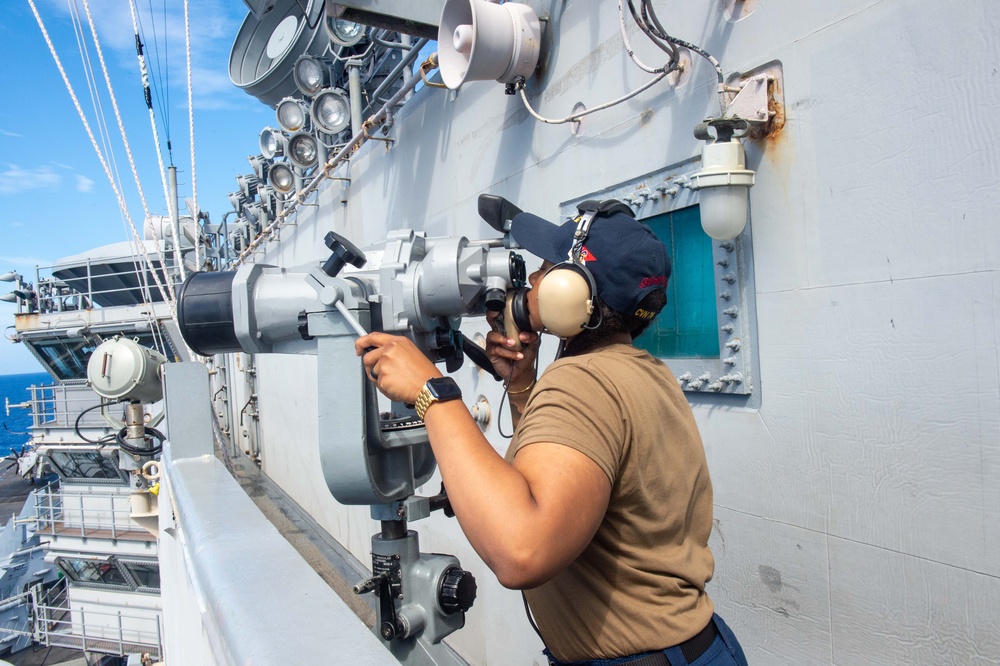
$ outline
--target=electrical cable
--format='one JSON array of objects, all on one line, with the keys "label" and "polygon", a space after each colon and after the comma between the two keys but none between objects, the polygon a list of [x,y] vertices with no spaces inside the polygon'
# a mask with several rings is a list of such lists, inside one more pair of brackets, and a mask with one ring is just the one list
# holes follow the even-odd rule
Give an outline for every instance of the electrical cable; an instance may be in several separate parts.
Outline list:
[{"label": "electrical cable", "polygon": [[134,455],[147,456],[153,456],[162,452],[165,437],[161,432],[154,428],[148,426],[144,426],[144,441],[151,441],[155,439],[159,442],[156,446],[152,446],[148,448],[143,448],[130,445],[126,440],[128,432],[128,428],[124,427],[113,437],[121,450]]},{"label": "electrical cable", "polygon": [[76,435],[86,443],[103,445],[109,443],[115,439],[115,435],[108,435],[98,440],[91,440],[80,432],[80,423],[84,415],[96,409],[107,406],[109,403],[102,401],[101,402],[86,409],[79,413],[74,424],[74,431]]},{"label": "electrical cable", "polygon": [[625,95],[617,99],[560,119],[552,119],[543,117],[534,110],[526,97],[523,79],[515,84],[520,93],[522,101],[528,111],[535,119],[548,124],[562,124],[576,121],[588,115],[614,106],[632,98],[656,84],[674,70],[669,70],[661,72],[645,84]]},{"label": "electrical cable", "polygon": [[[508,434],[504,433],[502,429],[502,419],[503,407],[505,400],[509,405],[509,386],[513,373],[513,362],[511,365],[506,382],[504,382],[504,392],[498,409],[497,418],[497,427],[499,435],[506,439],[511,439],[514,433]],[[538,357],[537,352],[533,364],[534,372],[534,376],[537,377],[538,367]],[[513,424],[513,406],[511,406],[512,416],[512,426]],[[532,379],[532,385],[537,380]]]}]

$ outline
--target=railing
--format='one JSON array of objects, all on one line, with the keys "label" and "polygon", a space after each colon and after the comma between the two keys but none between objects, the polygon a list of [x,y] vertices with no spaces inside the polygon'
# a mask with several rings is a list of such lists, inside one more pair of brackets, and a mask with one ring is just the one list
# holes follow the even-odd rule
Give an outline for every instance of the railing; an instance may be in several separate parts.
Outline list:
[{"label": "railing", "polygon": [[[29,638],[33,636],[33,629],[30,617],[30,612],[25,612],[23,617],[12,617],[10,623],[0,627],[0,652],[23,637]],[[29,591],[5,599],[0,605],[0,615],[22,606],[30,606],[32,599],[31,592]]]},{"label": "railing", "polygon": [[55,482],[35,494],[37,533],[68,537],[118,539],[139,539],[149,541],[151,537],[147,531],[131,520],[130,496],[124,493],[94,492],[63,492]]},{"label": "railing", "polygon": [[[42,313],[60,312],[94,308],[106,303],[122,304],[161,301],[162,297],[150,269],[142,258],[135,258],[130,255],[94,261],[88,258],[77,262],[47,266],[35,266],[37,310]],[[160,264],[159,251],[150,246],[156,273],[161,283],[165,283],[165,271]],[[171,267],[169,253],[167,273],[174,274],[175,270]],[[47,277],[61,272],[61,278]]]},{"label": "railing", "polygon": [[[29,387],[33,428],[73,428],[79,414],[84,410],[97,404],[99,400],[91,390],[82,385],[77,386],[60,384]],[[101,415],[100,411],[96,409],[84,415],[80,421],[80,427],[99,428],[111,428]]]},{"label": "railing", "polygon": [[35,640],[45,645],[123,656],[127,654],[148,653],[157,659],[162,656],[162,615],[159,611],[151,609],[147,615],[124,614],[120,611],[98,610],[99,603],[88,609],[81,604],[73,607],[65,579],[44,593],[38,588],[32,588],[33,599]]}]

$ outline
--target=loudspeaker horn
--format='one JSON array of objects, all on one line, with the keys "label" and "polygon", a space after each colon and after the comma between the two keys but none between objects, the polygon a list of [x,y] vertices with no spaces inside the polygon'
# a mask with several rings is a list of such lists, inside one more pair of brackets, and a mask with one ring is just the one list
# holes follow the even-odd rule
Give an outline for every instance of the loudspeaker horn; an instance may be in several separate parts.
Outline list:
[{"label": "loudspeaker horn", "polygon": [[443,9],[438,31],[438,50],[441,75],[446,87],[457,90],[465,81],[482,80],[495,80],[502,83],[511,83],[519,76],[530,77],[536,67],[539,55],[541,30],[538,18],[534,11],[526,5],[510,2],[500,5],[481,0],[447,0]]}]

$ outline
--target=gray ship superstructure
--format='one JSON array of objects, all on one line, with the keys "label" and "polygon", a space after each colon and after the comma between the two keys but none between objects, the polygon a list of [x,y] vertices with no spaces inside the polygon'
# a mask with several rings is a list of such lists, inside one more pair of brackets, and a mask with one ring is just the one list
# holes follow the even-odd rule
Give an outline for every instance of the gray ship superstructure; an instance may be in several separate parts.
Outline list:
[{"label": "gray ship superstructure", "polygon": [[[215,224],[197,215],[185,281],[176,285],[176,319],[165,325],[178,362],[164,366],[164,435],[158,519],[164,654],[171,664],[280,663],[545,664],[518,593],[502,588],[453,520],[421,423],[407,405],[387,403],[366,380],[352,343],[370,329],[407,335],[459,383],[467,406],[498,453],[507,447],[502,385],[481,362],[486,310],[501,309],[538,262],[509,239],[509,218],[521,209],[564,223],[588,200],[619,199],[667,243],[674,264],[666,309],[638,344],[669,364],[688,397],[704,441],[715,493],[713,602],[739,637],[752,664],[850,663],[985,664],[1000,661],[1000,492],[1000,263],[994,211],[999,175],[990,121],[1000,102],[994,63],[1000,50],[1000,6],[982,0],[959,5],[860,0],[810,7],[790,2],[656,3],[656,21],[644,3],[318,0],[253,2],[234,43],[229,70],[234,83],[276,111],[231,199],[234,208]],[[541,345],[542,366],[554,357],[555,343]]]}]

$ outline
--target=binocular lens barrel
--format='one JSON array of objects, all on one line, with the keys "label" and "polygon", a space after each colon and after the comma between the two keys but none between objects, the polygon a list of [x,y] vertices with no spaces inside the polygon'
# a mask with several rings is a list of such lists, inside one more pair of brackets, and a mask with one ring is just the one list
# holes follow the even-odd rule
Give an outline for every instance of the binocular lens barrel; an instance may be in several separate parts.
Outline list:
[{"label": "binocular lens barrel", "polygon": [[236,273],[232,271],[192,273],[184,282],[177,297],[177,317],[181,334],[188,346],[202,356],[241,351],[241,346],[236,335],[233,308],[233,283]]}]

